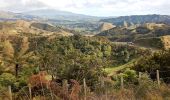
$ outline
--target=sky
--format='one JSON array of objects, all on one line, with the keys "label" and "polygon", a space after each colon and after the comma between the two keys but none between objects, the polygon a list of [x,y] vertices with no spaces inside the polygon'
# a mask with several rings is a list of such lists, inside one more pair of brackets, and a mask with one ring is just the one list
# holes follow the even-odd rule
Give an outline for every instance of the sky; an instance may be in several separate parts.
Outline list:
[{"label": "sky", "polygon": [[88,15],[97,16],[116,16],[135,15],[155,14],[170,15],[170,0],[0,0],[0,10],[10,11],[15,12],[25,12],[33,10],[44,9],[53,9],[67,11],[75,13]]}]

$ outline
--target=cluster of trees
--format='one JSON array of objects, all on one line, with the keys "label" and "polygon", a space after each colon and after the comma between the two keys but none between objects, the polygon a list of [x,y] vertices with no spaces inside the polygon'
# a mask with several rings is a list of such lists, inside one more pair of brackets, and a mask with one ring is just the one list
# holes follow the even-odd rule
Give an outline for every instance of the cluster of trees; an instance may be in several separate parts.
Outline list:
[{"label": "cluster of trees", "polygon": [[[47,71],[51,75],[53,79],[77,79],[80,83],[83,81],[83,77],[87,79],[87,84],[93,88],[94,84],[98,82],[99,76],[107,75],[106,74],[103,69],[107,67],[116,66],[126,63],[131,60],[141,55],[146,53],[146,52],[137,48],[131,46],[121,45],[117,45],[110,43],[107,39],[103,38],[98,38],[94,37],[94,38],[85,37],[77,35],[70,37],[57,37],[53,38],[45,37],[22,37],[24,36],[12,38],[16,41],[14,42],[7,39],[1,42],[1,64],[0,77],[6,77],[7,80],[11,80],[11,74],[15,78],[17,82],[27,84],[27,80],[23,79],[26,78],[40,71]],[[10,84],[15,82],[9,82]],[[8,75],[10,78],[8,79]],[[1,79],[5,78],[0,78]]]}]

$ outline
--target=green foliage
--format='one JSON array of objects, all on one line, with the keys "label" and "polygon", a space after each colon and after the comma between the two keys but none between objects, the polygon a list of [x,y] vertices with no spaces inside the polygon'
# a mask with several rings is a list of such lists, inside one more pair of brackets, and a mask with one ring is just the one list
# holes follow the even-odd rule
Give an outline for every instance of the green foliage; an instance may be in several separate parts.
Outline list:
[{"label": "green foliage", "polygon": [[89,38],[78,35],[74,35],[76,36],[66,37],[59,37],[49,40],[50,41],[45,40],[44,43],[38,44],[36,49],[39,54],[40,58],[40,64],[39,62],[40,70],[45,70],[50,74],[51,74],[53,78],[70,79],[75,79],[82,83],[83,78],[87,78],[87,84],[93,88],[94,88],[94,84],[98,82],[98,78],[99,76],[103,76],[105,73],[103,69],[109,66],[115,66],[123,64],[139,56],[145,52],[137,48],[128,46],[126,45],[116,45],[111,43],[104,39],[93,37]]},{"label": "green foliage", "polygon": [[16,79],[15,76],[9,73],[4,73],[0,75],[0,85],[4,86],[5,87],[6,87],[15,83]]},{"label": "green foliage", "polygon": [[109,45],[103,45],[101,49],[102,49],[104,57],[109,57],[111,55],[112,47]]},{"label": "green foliage", "polygon": [[[170,67],[170,50],[165,50],[167,51],[162,51],[152,54],[154,55],[147,56],[138,61],[136,65],[134,67],[135,70],[142,72],[146,72],[146,71],[150,73],[151,73],[151,77],[154,78],[156,78],[156,70],[160,70],[160,76],[161,78],[165,78],[170,76],[169,72],[168,72],[170,68],[169,65]],[[165,82],[169,82],[168,79],[164,79]]]},{"label": "green foliage", "polygon": [[115,76],[114,74],[112,77],[111,77],[113,81],[116,81],[116,84],[115,85],[120,87],[121,81],[121,77],[123,77],[123,81],[126,86],[130,85],[131,84],[138,84],[138,78],[137,74],[135,70],[132,70],[128,68],[128,69],[125,70],[121,73]]},{"label": "green foliage", "polygon": [[135,70],[126,69],[123,74],[123,76],[125,80],[125,82],[137,82],[137,74]]},{"label": "green foliage", "polygon": [[169,67],[168,67],[170,64],[170,55],[169,57],[170,53],[170,50],[166,50],[168,51],[162,51],[152,54],[154,55],[147,56],[143,58],[140,60],[139,61],[135,67],[136,70],[141,71],[148,71],[148,72],[156,70],[168,70]]},{"label": "green foliage", "polygon": [[[92,90],[93,89],[95,88],[95,84],[97,84],[99,80],[99,76],[106,76],[106,74],[103,69],[109,66],[117,66],[125,63],[139,56],[143,51],[137,48],[128,46],[126,45],[119,45],[113,44],[106,39],[104,38],[93,37],[89,38],[90,37],[84,37],[80,35],[73,35],[75,36],[65,37],[57,37],[53,38],[41,37],[32,37],[28,38],[20,39],[22,43],[17,43],[17,44],[9,42],[8,41],[9,46],[7,46],[8,48],[4,51],[11,51],[9,52],[5,52],[11,54],[11,56],[3,57],[4,58],[10,57],[10,59],[6,60],[7,59],[2,59],[6,62],[5,65],[11,64],[9,68],[9,70],[13,72],[15,65],[19,64],[19,73],[18,78],[16,83],[15,81],[15,87],[17,90],[21,87],[26,85],[28,77],[32,75],[34,73],[38,73],[38,72],[43,70],[48,72],[53,78],[58,79],[75,79],[81,83],[82,83],[84,77],[85,78],[86,78],[88,86],[90,86]],[[37,55],[39,59],[39,61],[37,61],[37,60]],[[12,63],[8,62],[12,61]],[[35,55],[36,52],[36,57]]]}]

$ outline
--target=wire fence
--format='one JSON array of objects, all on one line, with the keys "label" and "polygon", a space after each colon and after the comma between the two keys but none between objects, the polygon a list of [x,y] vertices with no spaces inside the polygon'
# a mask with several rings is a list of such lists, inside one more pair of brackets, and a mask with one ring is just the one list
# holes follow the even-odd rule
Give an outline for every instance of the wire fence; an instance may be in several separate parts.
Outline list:
[{"label": "wire fence", "polygon": [[[134,82],[130,82],[126,83],[124,79],[123,75],[120,75],[122,76],[115,81],[114,80],[114,84],[108,84],[107,82],[112,79],[108,78],[101,77],[100,80],[99,86],[98,88],[96,87],[94,91],[93,89],[94,92],[91,92],[86,82],[86,81],[85,77],[83,80],[83,84],[81,85],[75,82],[74,84],[75,85],[71,87],[67,80],[63,80],[62,85],[60,86],[56,84],[52,83],[43,85],[41,83],[40,86],[35,88],[30,85],[22,87],[16,94],[15,92],[11,86],[4,88],[0,90],[0,100],[34,100],[32,99],[37,100],[34,98],[38,98],[41,100],[58,100],[60,96],[63,100],[113,100],[113,98],[116,98],[112,93],[113,90],[123,90],[127,88],[131,88],[135,86],[135,84]],[[149,75],[155,75],[158,88],[161,84],[161,80],[170,80],[170,76],[167,76],[163,77],[159,74],[168,73],[170,72],[170,70],[162,71],[156,70],[158,71],[147,73]],[[142,75],[146,73],[139,73],[138,80],[138,81],[142,80]],[[139,89],[135,90],[136,93],[140,91]],[[119,84],[116,83],[117,80]],[[97,86],[99,85],[95,85]]]}]

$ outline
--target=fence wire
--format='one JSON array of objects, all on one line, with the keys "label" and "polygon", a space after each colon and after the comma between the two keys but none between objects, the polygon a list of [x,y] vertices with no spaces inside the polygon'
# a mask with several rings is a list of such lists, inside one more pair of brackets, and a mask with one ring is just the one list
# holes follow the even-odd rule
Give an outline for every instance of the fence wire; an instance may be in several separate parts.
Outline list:
[{"label": "fence wire", "polygon": [[[113,94],[113,90],[115,94],[119,90],[121,90],[122,84],[120,84],[120,80],[118,77],[117,80],[116,79],[112,85],[111,83],[111,85],[104,81],[104,85],[105,86],[101,85],[103,82],[101,82],[96,86],[99,86],[98,89],[94,90],[94,92],[86,91],[88,92],[86,96],[86,100],[112,100],[117,97],[114,95]],[[40,95],[43,97],[46,97],[49,98],[45,100],[58,100],[58,98],[50,89],[50,88],[45,87],[41,87],[41,89],[33,90],[30,96],[29,87],[27,86],[24,87],[22,87],[17,93],[13,94],[12,93],[13,100],[30,100],[33,98],[31,97],[36,97]],[[123,85],[124,85],[123,87],[126,91],[126,89],[130,89],[135,91],[135,94],[139,93],[140,89],[143,88],[142,86],[137,88],[133,88],[136,86],[134,82],[127,82],[127,84],[124,80],[123,83],[124,81]],[[9,92],[8,88],[4,88],[0,90],[0,100],[10,100],[9,93]],[[170,76],[165,76],[167,77],[160,77],[160,80],[166,80],[170,81]],[[170,72],[170,70],[166,70],[168,71],[159,71],[159,75],[161,73],[166,73]],[[147,73],[149,75],[153,75],[153,73],[154,73],[155,77],[156,77],[157,72],[150,72],[151,73]],[[145,73],[141,73],[141,76],[145,74],[147,74]],[[81,99],[84,98],[84,95],[82,95]],[[81,89],[83,86],[84,85],[81,85]],[[140,80],[139,78],[138,82]],[[87,88],[89,88],[88,85]],[[81,92],[84,93],[84,91]],[[102,93],[101,91],[102,89]],[[135,89],[137,90],[134,90]]]}]

